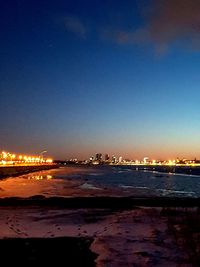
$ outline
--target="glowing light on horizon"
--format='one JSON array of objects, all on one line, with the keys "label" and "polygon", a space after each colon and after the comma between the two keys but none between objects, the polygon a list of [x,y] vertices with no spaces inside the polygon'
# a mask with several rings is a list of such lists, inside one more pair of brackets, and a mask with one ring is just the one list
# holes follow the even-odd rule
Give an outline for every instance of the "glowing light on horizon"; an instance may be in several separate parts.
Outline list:
[{"label": "glowing light on horizon", "polygon": [[51,164],[53,163],[53,159],[49,158],[45,159],[44,157],[29,155],[22,155],[24,156],[20,155],[22,154],[18,155],[7,152],[4,151],[0,152],[0,165],[6,166],[4,165],[21,165],[26,164],[24,165],[33,164]]}]

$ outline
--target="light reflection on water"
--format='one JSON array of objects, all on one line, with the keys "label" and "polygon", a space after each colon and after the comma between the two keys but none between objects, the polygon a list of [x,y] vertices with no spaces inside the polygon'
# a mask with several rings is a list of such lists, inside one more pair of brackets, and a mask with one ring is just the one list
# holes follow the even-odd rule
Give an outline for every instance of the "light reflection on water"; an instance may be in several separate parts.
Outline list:
[{"label": "light reflection on water", "polygon": [[141,170],[124,167],[96,166],[98,167],[68,167],[57,169],[33,173],[16,177],[0,180],[0,197],[10,197],[17,196],[26,197],[34,195],[57,196],[67,196],[72,188],[74,193],[79,190],[84,191],[89,189],[94,190],[95,195],[95,189],[104,188],[123,190],[130,190],[131,192],[135,192],[148,195],[163,196],[200,197],[200,177],[181,174],[160,173],[156,171]]},{"label": "light reflection on water", "polygon": [[90,183],[94,183],[98,186],[109,186],[111,187],[140,189],[141,193],[148,189],[148,193],[164,196],[178,196],[185,197],[189,196],[196,197],[200,197],[200,176],[194,175],[190,175],[178,173],[167,173],[155,171],[156,170],[151,171],[146,169],[142,170],[130,168],[127,168],[127,166],[120,166],[113,167],[107,166],[101,166],[94,168],[95,167],[88,168],[88,172],[81,173],[83,178],[87,178]]},{"label": "light reflection on water", "polygon": [[51,175],[31,175],[26,178],[29,180],[49,180],[53,179],[53,176]]}]

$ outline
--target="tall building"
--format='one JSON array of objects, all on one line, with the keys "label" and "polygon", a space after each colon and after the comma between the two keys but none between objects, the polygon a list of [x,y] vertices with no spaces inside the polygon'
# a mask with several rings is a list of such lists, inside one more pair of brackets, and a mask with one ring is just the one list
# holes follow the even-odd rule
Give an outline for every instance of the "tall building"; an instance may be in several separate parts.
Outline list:
[{"label": "tall building", "polygon": [[113,155],[112,158],[112,163],[116,163],[117,161],[116,157]]},{"label": "tall building", "polygon": [[89,160],[91,162],[93,162],[95,160],[94,156],[91,156]]},{"label": "tall building", "polygon": [[101,153],[97,153],[95,159],[97,161],[102,161],[102,154]]},{"label": "tall building", "polygon": [[108,161],[109,159],[109,154],[105,154],[105,161]]}]

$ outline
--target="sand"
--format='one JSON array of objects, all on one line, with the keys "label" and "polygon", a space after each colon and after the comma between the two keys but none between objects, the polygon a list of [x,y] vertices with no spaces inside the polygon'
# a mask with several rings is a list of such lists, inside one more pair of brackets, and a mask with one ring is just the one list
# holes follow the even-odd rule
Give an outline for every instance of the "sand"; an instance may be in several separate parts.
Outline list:
[{"label": "sand", "polygon": [[[171,228],[175,229],[175,232],[179,231],[183,225],[177,223],[173,224],[171,218],[174,218],[174,213],[170,213],[168,209],[158,208],[136,208],[129,210],[95,209],[67,209],[39,207],[34,206],[30,207],[1,207],[0,210],[0,239],[20,238],[30,240],[34,238],[51,239],[69,237],[84,240],[91,240],[90,245],[87,251],[89,256],[91,252],[96,255],[95,262],[96,266],[157,266],[195,266],[188,251],[187,246],[183,241],[181,245]],[[197,209],[190,209],[186,211],[181,208],[177,209],[169,209],[184,217],[184,212],[192,212],[196,213]]]}]

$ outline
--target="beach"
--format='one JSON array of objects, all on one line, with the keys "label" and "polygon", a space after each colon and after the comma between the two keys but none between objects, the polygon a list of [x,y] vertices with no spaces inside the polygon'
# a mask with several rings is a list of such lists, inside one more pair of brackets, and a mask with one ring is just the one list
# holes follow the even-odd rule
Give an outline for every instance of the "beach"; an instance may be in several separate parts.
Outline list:
[{"label": "beach", "polygon": [[[3,252],[9,245],[9,252],[16,252],[16,244],[17,246],[17,251],[26,249],[26,256],[22,252],[14,261],[18,263],[24,262],[27,264],[39,263],[40,261],[48,263],[52,262],[52,255],[47,253],[52,250],[54,262],[60,263],[63,258],[72,266],[76,266],[77,262],[76,255],[79,255],[80,251],[84,250],[84,257],[79,257],[80,263],[90,261],[91,266],[170,266],[198,266],[199,260],[199,242],[200,234],[199,229],[200,216],[198,208],[184,208],[142,207],[136,206],[130,209],[122,209],[104,208],[77,208],[75,209],[52,206],[28,205],[23,207],[19,206],[8,206],[0,207],[0,246],[4,247]],[[63,246],[65,246],[65,253],[63,257]],[[31,251],[34,247],[34,253]]]},{"label": "beach", "polygon": [[[79,179],[74,178],[77,174],[77,170],[69,168],[65,170],[51,170],[33,173],[24,176],[8,178],[0,182],[1,193],[0,204],[0,246],[3,255],[1,259],[7,259],[7,262],[24,265],[45,264],[54,263],[61,267],[64,260],[69,266],[95,266],[99,267],[112,266],[199,266],[200,215],[199,209],[200,203],[200,198],[184,197],[165,197],[154,194],[148,194],[149,190],[137,188],[121,188],[105,186],[101,187],[96,183],[91,183],[90,179],[86,179],[84,175]],[[14,257],[7,257],[9,251]],[[84,169],[83,173],[88,173],[88,169]],[[83,171],[79,169],[79,174]],[[67,173],[68,178],[64,177]]]}]

